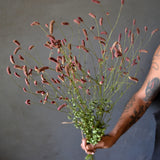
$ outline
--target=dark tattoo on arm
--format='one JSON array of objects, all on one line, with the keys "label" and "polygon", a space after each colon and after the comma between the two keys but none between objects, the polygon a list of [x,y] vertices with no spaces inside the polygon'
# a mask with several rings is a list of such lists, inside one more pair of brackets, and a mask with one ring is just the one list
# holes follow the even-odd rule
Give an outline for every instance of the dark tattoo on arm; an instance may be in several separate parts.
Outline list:
[{"label": "dark tattoo on arm", "polygon": [[[152,100],[153,100],[160,90],[160,79],[156,77],[154,78],[150,81],[149,81],[145,91],[145,98],[143,99],[144,101],[144,103],[138,106],[133,109],[133,113],[129,116],[129,120],[127,126],[126,124],[124,133],[127,130],[140,119],[145,112],[148,108]],[[135,96],[134,95],[126,106],[124,112],[125,113],[129,113],[129,110],[133,107],[135,106],[136,100]],[[124,117],[121,117],[121,121],[123,118]]]},{"label": "dark tattoo on arm", "polygon": [[147,104],[139,106],[138,110],[135,109],[133,115],[130,116],[130,120],[131,119],[129,123],[128,127],[130,127],[139,120],[148,108],[149,106],[150,105]]},{"label": "dark tattoo on arm", "polygon": [[129,123],[129,127],[133,125],[139,118],[140,120],[140,118],[148,108],[150,104],[151,101],[156,97],[160,90],[160,82],[159,78],[155,77],[155,78],[148,82],[148,84],[145,91],[145,96],[144,100],[145,102],[142,106],[141,104],[137,110],[135,108],[134,111],[133,115],[130,116],[131,119]]},{"label": "dark tattoo on arm", "polygon": [[160,90],[160,79],[156,77],[149,82],[148,83],[148,84],[145,91],[146,96],[145,96],[144,100],[147,101],[151,101],[156,97]]}]

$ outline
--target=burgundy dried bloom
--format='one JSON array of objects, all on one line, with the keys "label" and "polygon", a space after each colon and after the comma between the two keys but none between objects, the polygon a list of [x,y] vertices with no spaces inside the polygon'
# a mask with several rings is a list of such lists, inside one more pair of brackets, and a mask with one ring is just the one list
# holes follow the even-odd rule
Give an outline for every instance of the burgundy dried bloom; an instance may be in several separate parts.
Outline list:
[{"label": "burgundy dried bloom", "polygon": [[29,25],[33,26],[36,25],[40,25],[40,23],[36,21],[33,22]]},{"label": "burgundy dried bloom", "polygon": [[136,23],[136,20],[134,18],[133,20],[133,25],[137,24]]},{"label": "burgundy dried bloom", "polygon": [[93,18],[95,19],[96,17],[93,13],[89,13],[88,15]]},{"label": "burgundy dried bloom", "polygon": [[118,42],[120,43],[122,35],[121,32],[118,37]]},{"label": "burgundy dried bloom", "polygon": [[95,36],[94,39],[96,40],[103,41],[107,41],[103,38],[98,36]]},{"label": "burgundy dried bloom", "polygon": [[106,35],[107,35],[107,32],[105,31],[103,31],[99,34]]},{"label": "burgundy dried bloom", "polygon": [[129,48],[127,46],[124,51],[125,54],[127,52]]},{"label": "burgundy dried bloom", "polygon": [[61,25],[69,25],[69,22],[61,22]]},{"label": "burgundy dried bloom", "polygon": [[127,26],[125,29],[125,34],[127,34],[128,30]]},{"label": "burgundy dried bloom", "polygon": [[136,59],[134,59],[132,64],[131,65],[133,66],[137,64]]},{"label": "burgundy dried bloom", "polygon": [[34,45],[30,45],[28,48],[28,50],[32,50],[30,49],[34,48]]},{"label": "burgundy dried bloom", "polygon": [[80,17],[78,17],[78,20],[82,22],[83,22],[83,19]]},{"label": "burgundy dried bloom", "polygon": [[16,40],[12,40],[14,41],[12,42],[18,46],[20,46],[20,42]]},{"label": "burgundy dried bloom", "polygon": [[67,106],[67,104],[65,103],[61,105],[56,109],[59,111],[63,108]]},{"label": "burgundy dried bloom", "polygon": [[140,61],[140,56],[137,55],[137,60]]},{"label": "burgundy dried bloom", "polygon": [[23,70],[23,66],[15,65],[14,66],[15,69]]},{"label": "burgundy dried bloom", "polygon": [[61,44],[64,46],[65,45],[64,40],[61,40]]},{"label": "burgundy dried bloom", "polygon": [[10,55],[10,61],[12,64],[16,64],[15,63],[13,55]]},{"label": "burgundy dried bloom", "polygon": [[98,42],[105,46],[106,45],[105,42],[101,41]]},{"label": "burgundy dried bloom", "polygon": [[129,62],[130,62],[130,61],[129,57],[126,57],[126,61]]},{"label": "burgundy dried bloom", "polygon": [[49,82],[46,80],[42,80],[42,82],[41,80],[42,84],[46,84],[49,85]]},{"label": "burgundy dried bloom", "polygon": [[105,52],[106,54],[106,50],[102,50],[101,52],[102,56]]},{"label": "burgundy dried bloom", "polygon": [[103,62],[103,59],[99,58],[98,59],[98,63]]},{"label": "burgundy dried bloom", "polygon": [[18,78],[20,78],[20,75],[16,72],[14,72],[14,75]]},{"label": "burgundy dried bloom", "polygon": [[25,78],[25,82],[28,87],[30,84],[27,78]]},{"label": "burgundy dried bloom", "polygon": [[158,31],[160,30],[157,28],[155,29],[151,32],[151,36],[152,36]]},{"label": "burgundy dried bloom", "polygon": [[57,64],[56,67],[56,72],[62,72],[63,69],[61,65],[59,64]]},{"label": "burgundy dried bloom", "polygon": [[27,66],[25,64],[23,67],[23,72],[26,77],[28,77],[28,75]]},{"label": "burgundy dried bloom", "polygon": [[39,67],[38,72],[42,72],[50,68],[48,66],[44,66],[40,68]]},{"label": "burgundy dried bloom", "polygon": [[45,48],[46,46],[47,48],[52,50],[53,49],[50,45],[46,44],[44,44]]},{"label": "burgundy dried bloom", "polygon": [[100,1],[98,0],[92,0],[93,3],[100,4]]},{"label": "burgundy dried bloom", "polygon": [[81,45],[76,47],[79,49],[82,49],[86,52],[88,53],[90,51],[83,46]]},{"label": "burgundy dried bloom", "polygon": [[59,64],[59,62],[53,57],[52,57],[47,58],[51,61],[57,63],[55,64]]},{"label": "burgundy dried bloom", "polygon": [[109,16],[111,14],[108,12],[106,12],[106,15]]},{"label": "burgundy dried bloom", "polygon": [[137,83],[138,81],[139,80],[135,77],[128,76],[129,79]]},{"label": "burgundy dried bloom", "polygon": [[36,66],[35,65],[34,69],[37,73],[38,71],[38,67]]},{"label": "burgundy dried bloom", "polygon": [[65,71],[67,76],[70,76],[69,69],[69,65],[68,63],[65,67]]},{"label": "burgundy dried bloom", "polygon": [[42,90],[38,90],[34,93],[44,95],[46,92]]},{"label": "burgundy dried bloom", "polygon": [[140,33],[140,29],[138,28],[136,29],[138,36]]},{"label": "burgundy dried bloom", "polygon": [[102,16],[99,20],[99,25],[102,26],[103,22],[103,18]]},{"label": "burgundy dried bloom", "polygon": [[56,83],[60,84],[60,82],[57,78],[56,81],[55,79]]},{"label": "burgundy dried bloom", "polygon": [[25,104],[30,105],[31,104],[29,99],[25,101]]},{"label": "burgundy dried bloom", "polygon": [[79,70],[81,71],[82,70],[82,66],[79,62],[77,65]]},{"label": "burgundy dried bloom", "polygon": [[47,80],[45,79],[43,74],[40,75],[42,81],[43,81]]},{"label": "burgundy dried bloom", "polygon": [[46,26],[44,27],[49,28],[49,25],[47,24],[44,25]]},{"label": "burgundy dried bloom", "polygon": [[80,81],[82,84],[86,83],[87,81],[85,79],[81,78]]},{"label": "burgundy dried bloom", "polygon": [[96,27],[92,26],[91,25],[90,30],[92,30]]},{"label": "burgundy dried bloom", "polygon": [[74,56],[74,60],[75,64],[78,64],[78,61],[76,56]]},{"label": "burgundy dried bloom", "polygon": [[124,0],[121,0],[121,4],[124,5]]},{"label": "burgundy dried bloom", "polygon": [[46,103],[48,99],[48,94],[49,96],[48,92],[47,92],[43,102],[44,105]]},{"label": "burgundy dried bloom", "polygon": [[83,39],[81,42],[82,46],[86,47],[85,46],[85,41]]},{"label": "burgundy dried bloom", "polygon": [[34,80],[34,85],[37,86],[38,84],[36,80]]},{"label": "burgundy dried bloom", "polygon": [[75,24],[80,24],[80,20],[76,19],[73,20],[73,22],[77,23]]},{"label": "burgundy dried bloom", "polygon": [[82,29],[84,35],[86,39],[87,41],[88,39],[88,35],[86,29]]},{"label": "burgundy dried bloom", "polygon": [[57,62],[62,61],[62,56],[57,56],[57,61],[59,61]]},{"label": "burgundy dried bloom", "polygon": [[50,34],[53,34],[53,26],[55,22],[54,20],[51,20],[49,24],[49,30]]},{"label": "burgundy dried bloom", "polygon": [[127,72],[123,72],[123,75],[127,75],[129,73]]},{"label": "burgundy dried bloom", "polygon": [[64,65],[66,61],[65,56],[62,56],[62,64]]},{"label": "burgundy dried bloom", "polygon": [[13,53],[15,54],[22,48],[18,47],[16,48],[15,49]]},{"label": "burgundy dried bloom", "polygon": [[104,82],[105,81],[100,81],[99,83],[101,86]]},{"label": "burgundy dried bloom", "polygon": [[144,28],[144,29],[146,33],[148,29],[146,25]]},{"label": "burgundy dried bloom", "polygon": [[10,74],[11,76],[11,71],[9,66],[7,66],[6,70],[9,76]]},{"label": "burgundy dried bloom", "polygon": [[113,69],[113,67],[111,67],[107,69],[109,70],[107,71],[112,71]]},{"label": "burgundy dried bloom", "polygon": [[86,89],[86,94],[91,95],[90,90],[88,89]]},{"label": "burgundy dried bloom", "polygon": [[63,83],[64,81],[64,77],[60,75],[58,75],[58,77]]},{"label": "burgundy dried bloom", "polygon": [[131,35],[131,30],[129,30],[128,35],[128,39]]},{"label": "burgundy dried bloom", "polygon": [[55,104],[56,102],[55,101],[51,101],[51,104]]},{"label": "burgundy dried bloom", "polygon": [[116,58],[119,57],[123,56],[122,55],[122,52],[121,54],[120,50],[116,49],[114,55]]},{"label": "burgundy dried bloom", "polygon": [[140,49],[139,52],[142,53],[148,53],[148,51],[144,49]]},{"label": "burgundy dried bloom", "polygon": [[19,59],[23,61],[24,60],[23,56],[19,55],[18,54]]},{"label": "burgundy dried bloom", "polygon": [[60,95],[59,100],[62,100],[64,98],[61,96]]},{"label": "burgundy dried bloom", "polygon": [[23,90],[26,94],[27,91],[26,88],[23,88]]},{"label": "burgundy dried bloom", "polygon": [[134,44],[134,35],[135,34],[131,33],[131,44]]},{"label": "burgundy dried bloom", "polygon": [[28,74],[29,75],[27,76],[32,75],[32,71],[34,70],[30,69],[29,69]]}]

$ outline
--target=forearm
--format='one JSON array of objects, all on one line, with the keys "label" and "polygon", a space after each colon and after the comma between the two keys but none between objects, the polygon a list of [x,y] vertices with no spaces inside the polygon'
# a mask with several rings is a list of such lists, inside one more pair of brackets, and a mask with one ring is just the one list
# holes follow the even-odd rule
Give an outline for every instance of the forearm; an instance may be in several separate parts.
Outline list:
[{"label": "forearm", "polygon": [[126,106],[118,122],[114,128],[111,133],[115,136],[116,140],[117,139],[124,133],[134,124],[139,120],[148,108],[151,103],[151,101],[145,101],[141,98],[140,98],[138,94],[135,94],[130,100]]},{"label": "forearm", "polygon": [[112,134],[116,137],[117,140],[123,133],[124,133],[135,123],[140,119],[150,105],[153,100],[160,91],[160,49],[160,44],[154,54],[150,70],[146,79],[140,90],[132,97],[126,106],[118,122],[111,133]]}]

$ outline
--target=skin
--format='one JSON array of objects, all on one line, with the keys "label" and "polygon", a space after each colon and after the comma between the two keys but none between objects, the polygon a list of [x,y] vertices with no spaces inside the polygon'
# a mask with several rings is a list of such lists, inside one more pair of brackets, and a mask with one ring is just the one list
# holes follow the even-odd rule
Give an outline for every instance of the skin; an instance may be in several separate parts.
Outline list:
[{"label": "skin", "polygon": [[108,148],[112,147],[121,136],[134,124],[141,118],[148,108],[160,90],[160,44],[153,55],[152,63],[148,74],[141,88],[134,94],[125,107],[125,108],[119,120],[112,131],[108,134],[103,136],[101,140],[98,144],[94,145],[86,143],[86,139],[82,139],[81,148],[88,154],[94,154],[96,150],[102,148],[100,149]]}]

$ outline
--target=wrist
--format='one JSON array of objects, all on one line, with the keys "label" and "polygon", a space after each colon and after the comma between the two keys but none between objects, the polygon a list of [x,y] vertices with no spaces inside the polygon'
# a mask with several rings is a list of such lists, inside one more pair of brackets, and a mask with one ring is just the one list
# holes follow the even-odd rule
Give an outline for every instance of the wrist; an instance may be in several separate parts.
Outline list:
[{"label": "wrist", "polygon": [[98,144],[95,145],[95,149],[102,148],[102,149],[107,148],[108,148],[112,147],[113,143],[114,145],[118,139],[114,134],[115,133],[111,132],[108,134],[103,136],[101,140]]}]

